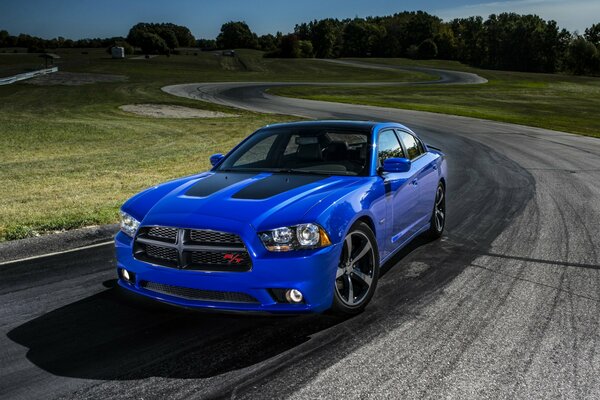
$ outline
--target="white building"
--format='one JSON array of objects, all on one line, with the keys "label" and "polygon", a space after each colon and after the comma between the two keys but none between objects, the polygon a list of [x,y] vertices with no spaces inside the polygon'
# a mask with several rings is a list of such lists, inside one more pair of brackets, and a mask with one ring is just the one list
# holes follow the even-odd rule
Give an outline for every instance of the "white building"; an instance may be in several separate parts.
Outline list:
[{"label": "white building", "polygon": [[125,51],[124,47],[118,47],[116,46],[111,48],[111,52],[113,60],[114,59],[121,59],[125,58]]}]

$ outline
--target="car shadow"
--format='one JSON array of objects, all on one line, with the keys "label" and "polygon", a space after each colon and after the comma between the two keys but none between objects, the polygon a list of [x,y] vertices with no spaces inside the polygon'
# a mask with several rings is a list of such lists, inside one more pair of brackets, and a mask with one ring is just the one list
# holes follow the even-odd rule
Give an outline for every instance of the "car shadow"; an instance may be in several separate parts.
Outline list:
[{"label": "car shadow", "polygon": [[[192,311],[161,304],[129,293],[119,287],[114,279],[103,283],[106,290],[38,317],[10,331],[7,336],[13,341],[28,348],[27,358],[37,366],[55,375],[100,380],[130,380],[158,376],[172,378],[206,378],[254,365],[283,353],[308,341],[312,335],[342,323],[348,319],[330,315],[270,316],[237,314],[233,315]],[[382,276],[407,255],[427,242],[424,238],[417,238],[382,267]]]},{"label": "car shadow", "polygon": [[159,304],[130,295],[116,285],[116,281],[107,281],[108,289],[87,298],[49,312],[10,331],[7,336],[15,342],[28,348],[27,358],[37,366],[55,375],[99,380],[126,380],[157,376],[176,378],[201,378],[214,376],[259,363],[308,341],[311,335],[340,323],[345,319],[327,315],[314,315],[287,317],[211,314],[185,310]]}]

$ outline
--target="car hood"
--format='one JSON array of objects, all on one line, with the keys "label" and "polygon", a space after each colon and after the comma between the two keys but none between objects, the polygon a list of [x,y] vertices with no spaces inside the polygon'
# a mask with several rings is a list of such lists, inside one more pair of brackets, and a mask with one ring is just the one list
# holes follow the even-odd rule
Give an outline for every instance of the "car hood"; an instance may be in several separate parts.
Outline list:
[{"label": "car hood", "polygon": [[185,181],[160,198],[149,210],[142,221],[143,225],[156,225],[198,227],[203,227],[203,221],[232,220],[251,225],[254,229],[259,230],[291,225],[304,222],[302,218],[310,209],[325,199],[332,191],[357,182],[360,177],[332,176],[271,173],[212,172]]}]

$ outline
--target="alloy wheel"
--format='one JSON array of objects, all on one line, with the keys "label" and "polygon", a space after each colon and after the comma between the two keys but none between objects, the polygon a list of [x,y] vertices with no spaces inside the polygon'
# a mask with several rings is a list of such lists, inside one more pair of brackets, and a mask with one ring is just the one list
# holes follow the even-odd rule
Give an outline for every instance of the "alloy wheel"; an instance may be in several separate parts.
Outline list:
[{"label": "alloy wheel", "polygon": [[360,231],[352,231],[345,237],[341,260],[336,273],[336,278],[335,289],[340,299],[346,306],[353,307],[358,307],[366,298],[373,283],[375,259],[374,247],[367,235]]},{"label": "alloy wheel", "polygon": [[434,213],[435,213],[434,218],[435,226],[437,231],[440,232],[443,230],[445,222],[445,195],[443,186],[439,184],[436,195]]}]

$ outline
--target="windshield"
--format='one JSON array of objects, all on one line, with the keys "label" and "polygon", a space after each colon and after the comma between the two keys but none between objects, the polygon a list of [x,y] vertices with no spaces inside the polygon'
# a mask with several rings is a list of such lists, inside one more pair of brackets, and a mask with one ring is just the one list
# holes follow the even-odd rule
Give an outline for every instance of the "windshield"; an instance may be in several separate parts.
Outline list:
[{"label": "windshield", "polygon": [[221,171],[260,171],[298,173],[311,173],[331,175],[366,175],[368,171],[368,132],[363,130],[341,129],[333,129],[310,127],[306,128],[270,128],[259,131],[253,135],[232,153],[227,158],[217,169]]}]

